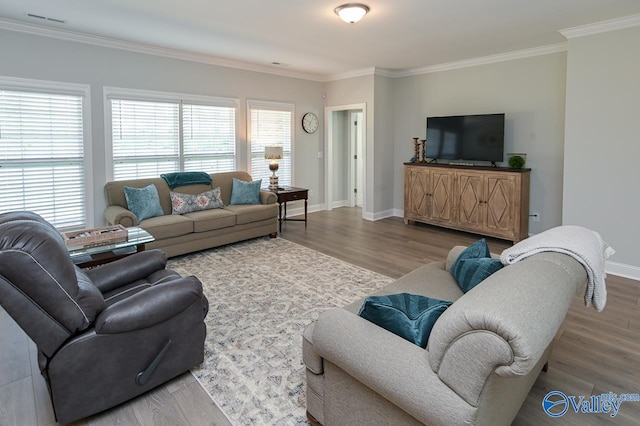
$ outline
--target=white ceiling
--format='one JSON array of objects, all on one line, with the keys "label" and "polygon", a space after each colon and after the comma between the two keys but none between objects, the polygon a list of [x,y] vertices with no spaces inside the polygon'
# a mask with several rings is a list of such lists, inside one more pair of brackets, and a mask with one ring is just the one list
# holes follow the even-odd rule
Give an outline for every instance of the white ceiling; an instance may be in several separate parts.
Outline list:
[{"label": "white ceiling", "polygon": [[[346,24],[334,14],[333,9],[344,2],[339,0],[180,0],[1,0],[0,17],[16,21],[154,46],[316,76],[331,76],[374,67],[392,70],[409,70],[566,42],[559,30],[636,14],[640,14],[640,0],[364,0],[372,11],[358,24]],[[64,20],[64,24],[27,17],[28,13]],[[276,67],[272,62],[283,63]]]}]

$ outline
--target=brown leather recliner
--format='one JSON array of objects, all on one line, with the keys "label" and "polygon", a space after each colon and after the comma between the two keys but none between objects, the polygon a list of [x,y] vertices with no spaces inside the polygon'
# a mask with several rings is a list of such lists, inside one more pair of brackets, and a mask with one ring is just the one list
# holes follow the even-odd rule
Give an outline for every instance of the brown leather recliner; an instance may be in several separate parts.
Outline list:
[{"label": "brown leather recliner", "polygon": [[208,310],[208,301],[203,295],[201,282],[193,276],[184,277],[166,268],[166,256],[159,250],[144,251],[91,270],[81,270],[72,263],[60,233],[40,216],[29,212],[0,213],[0,303],[36,344],[39,352],[39,368],[47,382],[57,421],[66,423],[103,411],[143,393],[188,370],[203,361],[206,330],[204,320]]}]

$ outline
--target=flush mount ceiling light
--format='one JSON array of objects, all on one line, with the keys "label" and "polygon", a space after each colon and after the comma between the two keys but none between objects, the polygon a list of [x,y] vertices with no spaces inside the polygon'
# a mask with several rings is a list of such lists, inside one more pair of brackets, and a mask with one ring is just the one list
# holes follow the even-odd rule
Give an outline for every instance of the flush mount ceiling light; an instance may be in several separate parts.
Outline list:
[{"label": "flush mount ceiling light", "polygon": [[334,11],[342,20],[348,23],[355,23],[361,20],[369,11],[369,7],[363,4],[359,3],[349,3],[342,5],[335,8]]}]

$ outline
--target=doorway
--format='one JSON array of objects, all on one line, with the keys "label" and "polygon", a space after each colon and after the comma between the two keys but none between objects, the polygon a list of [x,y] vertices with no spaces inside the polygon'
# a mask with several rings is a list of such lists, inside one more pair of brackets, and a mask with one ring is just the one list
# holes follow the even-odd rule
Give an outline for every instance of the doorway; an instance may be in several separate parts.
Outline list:
[{"label": "doorway", "polygon": [[352,104],[325,108],[326,137],[325,144],[325,197],[327,210],[331,210],[336,207],[348,206],[353,207],[357,206],[362,208],[362,216],[365,217],[366,205],[366,104]]}]

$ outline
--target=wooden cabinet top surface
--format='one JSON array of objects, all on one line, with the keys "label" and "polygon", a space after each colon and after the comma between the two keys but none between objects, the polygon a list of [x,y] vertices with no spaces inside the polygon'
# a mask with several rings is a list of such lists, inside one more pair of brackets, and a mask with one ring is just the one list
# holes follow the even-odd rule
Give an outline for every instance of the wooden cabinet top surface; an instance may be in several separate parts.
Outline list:
[{"label": "wooden cabinet top surface", "polygon": [[471,170],[486,171],[500,172],[521,173],[526,173],[531,171],[531,168],[516,169],[505,167],[481,166],[454,165],[452,164],[425,163],[417,163],[405,162],[404,165],[407,166],[425,167],[440,168],[450,168]]}]

